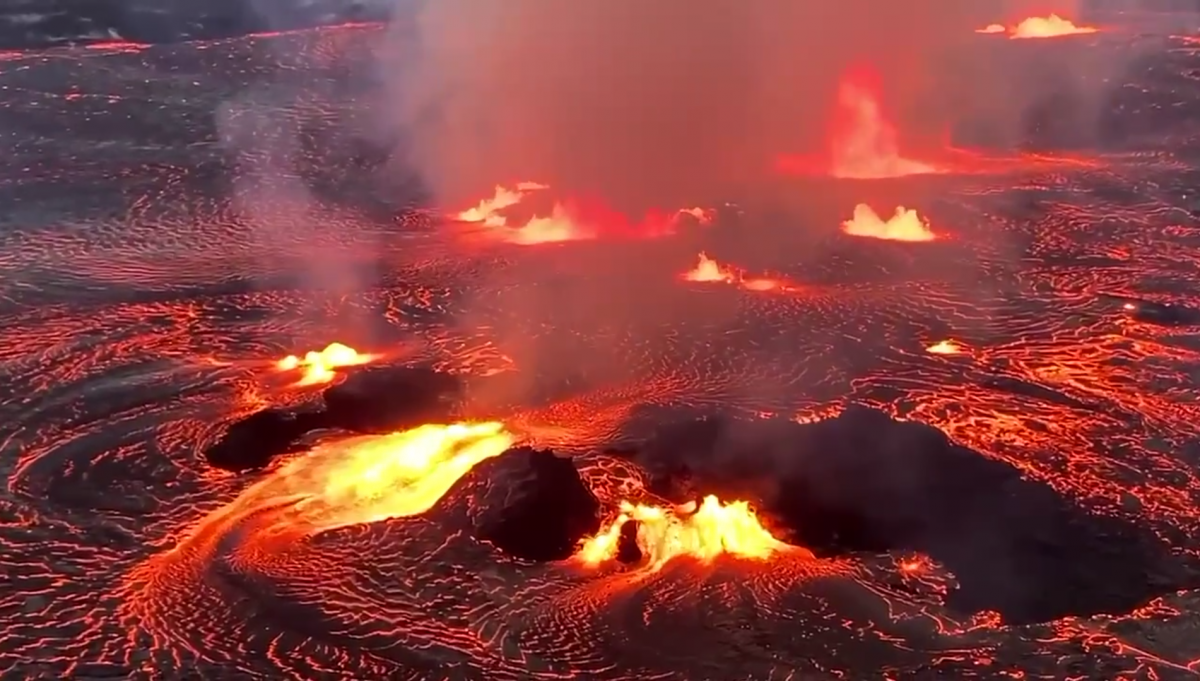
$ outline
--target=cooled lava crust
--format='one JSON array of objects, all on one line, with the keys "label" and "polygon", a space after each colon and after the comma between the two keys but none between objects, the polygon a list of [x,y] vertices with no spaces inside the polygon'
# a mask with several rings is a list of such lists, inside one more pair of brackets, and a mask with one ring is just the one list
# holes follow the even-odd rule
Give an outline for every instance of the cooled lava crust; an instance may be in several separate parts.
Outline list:
[{"label": "cooled lava crust", "polygon": [[[374,33],[361,27],[183,45],[8,53],[0,68],[5,136],[0,241],[0,397],[4,418],[0,534],[6,587],[1,591],[0,675],[16,678],[690,679],[863,678],[1190,678],[1200,671],[1197,369],[1200,353],[1188,296],[1200,266],[1200,231],[1193,220],[1200,56],[1193,38],[1115,38],[1094,49],[1152,48],[1153,58],[1130,72],[1110,122],[1125,141],[1104,144],[1097,162],[939,180],[949,246],[830,240],[838,249],[758,263],[807,285],[788,296],[683,286],[668,263],[689,267],[699,246],[737,258],[735,231],[822,227],[777,219],[709,231],[710,243],[660,241],[638,266],[606,266],[588,242],[550,249],[459,249],[419,210],[397,173],[373,172],[389,156],[352,127],[368,87],[346,76]],[[428,512],[265,546],[254,522],[198,524],[272,473],[269,455],[235,475],[210,467],[204,455],[239,420],[267,408],[276,439],[291,440],[290,420],[320,395],[269,384],[260,368],[299,344],[325,342],[334,328],[352,345],[411,348],[439,372],[472,378],[505,370],[515,383],[456,402],[463,418],[500,416],[529,435],[527,446],[478,465]],[[751,497],[786,540],[810,548],[815,559],[675,564],[646,577],[628,549],[618,565],[591,571],[564,559],[578,537],[596,529],[619,499],[642,490],[682,501],[705,492]],[[291,134],[287,158],[231,155],[217,140],[211,111],[224,111],[225,135]],[[284,163],[306,182],[305,191],[271,191],[266,205],[232,171]],[[250,205],[264,215],[305,215],[276,230],[253,227],[236,207]],[[927,343],[952,336],[968,349],[954,356],[925,353]],[[580,292],[639,305],[576,305]]]}]

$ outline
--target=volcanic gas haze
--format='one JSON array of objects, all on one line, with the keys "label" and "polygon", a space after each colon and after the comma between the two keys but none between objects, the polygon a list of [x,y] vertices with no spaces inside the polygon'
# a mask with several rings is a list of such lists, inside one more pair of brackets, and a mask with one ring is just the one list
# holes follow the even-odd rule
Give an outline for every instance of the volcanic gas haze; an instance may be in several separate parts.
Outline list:
[{"label": "volcanic gas haze", "polygon": [[[883,81],[903,94],[918,86],[923,63],[998,15],[996,2],[954,3],[926,0],[896,4],[854,0],[838,3],[801,3],[787,0],[627,3],[600,1],[519,0],[484,5],[466,0],[424,3],[418,13],[419,54],[387,55],[389,71],[398,73],[386,124],[409,132],[411,160],[442,205],[467,207],[492,194],[495,185],[528,181],[548,184],[570,195],[600,196],[622,212],[693,204],[760,178],[780,149],[820,148],[830,101],[836,96],[838,76],[850,63],[878,63]],[[894,49],[901,35],[906,49]]]}]

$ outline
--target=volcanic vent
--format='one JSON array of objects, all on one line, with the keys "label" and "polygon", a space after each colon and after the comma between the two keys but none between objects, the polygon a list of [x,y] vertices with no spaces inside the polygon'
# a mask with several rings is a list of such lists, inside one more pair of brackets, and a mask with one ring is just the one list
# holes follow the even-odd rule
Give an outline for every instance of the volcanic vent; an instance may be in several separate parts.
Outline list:
[{"label": "volcanic vent", "polygon": [[1090,514],[1045,484],[1026,479],[1014,467],[952,443],[940,431],[922,424],[899,422],[879,411],[853,406],[836,418],[804,425],[787,419],[750,421],[705,417],[663,428],[632,456],[650,472],[650,491],[681,504],[708,493],[756,500],[778,537],[811,550],[818,558],[849,554],[918,552],[939,562],[956,577],[960,588],[947,595],[947,606],[964,613],[995,611],[1009,623],[1031,623],[1071,615],[1125,612],[1160,594],[1185,586],[1184,567],[1154,535],[1122,520]]}]

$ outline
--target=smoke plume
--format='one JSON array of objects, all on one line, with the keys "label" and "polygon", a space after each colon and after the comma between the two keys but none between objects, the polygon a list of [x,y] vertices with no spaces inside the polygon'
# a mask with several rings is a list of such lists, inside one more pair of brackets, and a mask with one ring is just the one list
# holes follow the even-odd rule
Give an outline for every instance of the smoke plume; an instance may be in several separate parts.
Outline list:
[{"label": "smoke plume", "polygon": [[411,134],[412,161],[438,200],[449,205],[470,204],[498,182],[540,181],[567,192],[598,196],[623,209],[688,203],[756,181],[780,150],[813,149],[821,140],[839,76],[854,64],[867,64],[879,74],[891,101],[903,106],[916,103],[934,71],[943,70],[956,48],[972,39],[975,27],[1053,11],[1073,13],[1078,1],[1042,2],[983,0],[967,3],[942,0],[807,2],[792,0],[654,0],[514,0],[484,4],[470,0],[438,0],[420,4],[415,21],[421,48],[394,63],[394,101],[386,116]]}]

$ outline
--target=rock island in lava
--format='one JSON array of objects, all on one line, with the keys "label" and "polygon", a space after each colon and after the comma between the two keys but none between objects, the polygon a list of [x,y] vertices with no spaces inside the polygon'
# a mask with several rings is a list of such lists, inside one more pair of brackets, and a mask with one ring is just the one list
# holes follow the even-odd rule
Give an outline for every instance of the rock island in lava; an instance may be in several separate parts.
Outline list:
[{"label": "rock island in lava", "polygon": [[405,28],[358,25],[170,44],[103,43],[2,53],[3,221],[0,231],[0,463],[3,467],[0,677],[28,679],[810,679],[1039,678],[1184,679],[1200,675],[1200,331],[1200,228],[1194,216],[1200,157],[1200,39],[1148,26],[1062,29],[1045,46],[1015,20],[964,34],[991,49],[1137,54],[1103,94],[1109,106],[1087,144],[1051,145],[1053,122],[1028,118],[1038,148],[912,150],[864,80],[849,75],[830,97],[849,112],[825,151],[772,150],[763,187],[723,201],[624,211],[559,191],[553,184],[497,176],[494,190],[460,206],[436,206],[397,166],[406,142],[379,139],[376,49]]}]

